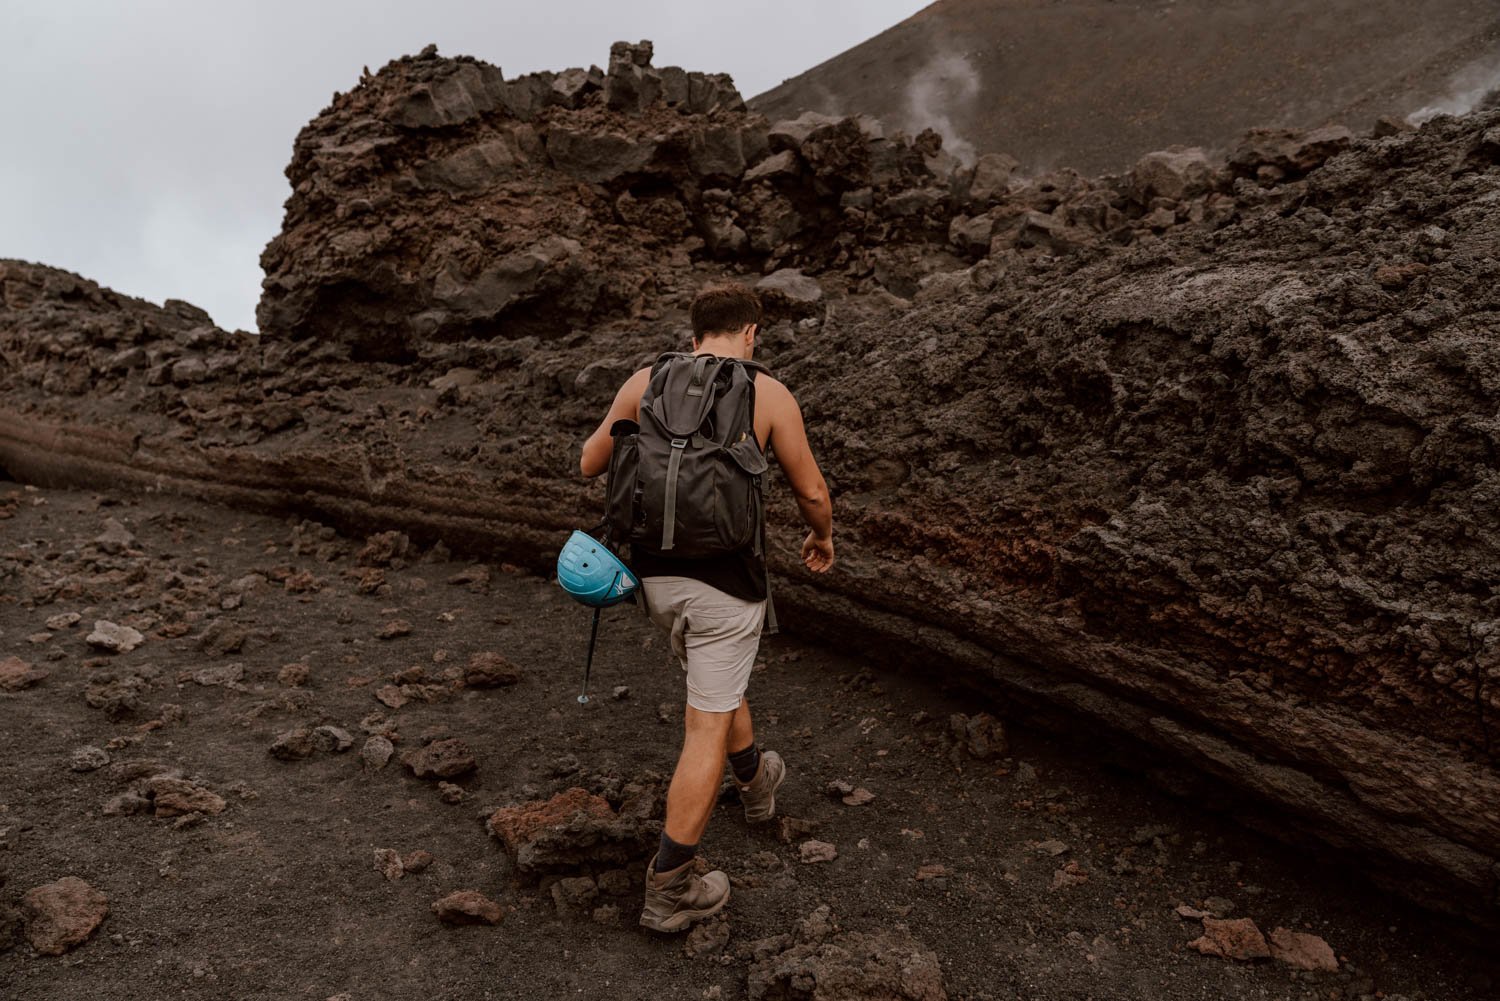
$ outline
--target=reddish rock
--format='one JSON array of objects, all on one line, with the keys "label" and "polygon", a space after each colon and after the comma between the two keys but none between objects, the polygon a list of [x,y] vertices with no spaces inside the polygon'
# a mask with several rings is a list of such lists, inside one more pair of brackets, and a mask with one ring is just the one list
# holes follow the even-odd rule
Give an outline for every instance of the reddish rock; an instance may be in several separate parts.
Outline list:
[{"label": "reddish rock", "polygon": [[383,640],[388,640],[408,635],[412,630],[411,624],[405,620],[398,619],[387,622],[376,631],[376,638]]},{"label": "reddish rock", "polygon": [[401,686],[391,684],[382,686],[374,692],[375,697],[382,703],[393,709],[399,709],[412,700],[402,691]]},{"label": "reddish rock", "polygon": [[1063,888],[1082,884],[1088,881],[1089,875],[1077,861],[1070,861],[1060,868],[1054,871],[1050,889],[1057,890]]},{"label": "reddish rock", "polygon": [[11,655],[0,662],[0,690],[11,691],[18,691],[36,684],[48,677],[49,671],[33,668],[31,664]]},{"label": "reddish rock", "polygon": [[306,685],[310,678],[310,667],[304,663],[292,663],[283,666],[278,673],[278,683],[290,687],[300,687]]},{"label": "reddish rock", "polygon": [[300,760],[308,757],[316,750],[312,732],[306,728],[296,728],[277,735],[267,750],[271,755],[281,760]]},{"label": "reddish rock", "polygon": [[1250,918],[1222,919],[1203,917],[1204,935],[1188,943],[1190,948],[1194,948],[1206,955],[1239,960],[1250,960],[1269,957],[1271,953],[1264,936]]},{"label": "reddish rock", "polygon": [[441,922],[452,925],[465,925],[476,924],[499,925],[503,918],[503,910],[499,904],[474,890],[459,890],[432,903],[431,909]]},{"label": "reddish rock", "polygon": [[1335,972],[1339,969],[1339,963],[1333,950],[1323,938],[1314,934],[1296,931],[1278,926],[1269,935],[1269,951],[1274,959],[1303,970]]},{"label": "reddish rock", "polygon": [[418,849],[401,858],[402,869],[408,873],[418,873],[428,868],[436,859],[430,851]]},{"label": "reddish rock", "polygon": [[618,816],[605,799],[575,786],[544,801],[535,801],[497,810],[487,821],[491,833],[499,837],[520,870],[534,873],[575,868],[583,864],[614,865],[641,860],[655,847],[660,825],[630,810]]},{"label": "reddish rock", "polygon": [[387,881],[395,881],[401,879],[405,871],[404,862],[395,850],[386,848],[378,848],[373,850],[373,868],[384,876]]},{"label": "reddish rock", "polygon": [[389,566],[393,561],[406,555],[410,548],[410,540],[404,533],[393,531],[375,534],[369,537],[364,546],[356,556],[356,562],[362,566]]},{"label": "reddish rock", "polygon": [[409,750],[403,754],[401,760],[419,779],[444,779],[456,777],[477,770],[478,764],[467,744],[458,737],[435,741],[422,747]]},{"label": "reddish rock", "polygon": [[214,815],[222,813],[226,807],[226,803],[221,797],[209,790],[184,779],[158,775],[145,781],[144,789],[152,801],[155,815],[159,817],[169,817],[196,812]]},{"label": "reddish rock", "polygon": [[520,668],[498,653],[486,651],[473,654],[464,672],[463,680],[467,687],[483,688],[515,685],[522,677]]},{"label": "reddish rock", "polygon": [[57,881],[30,889],[22,898],[21,911],[26,927],[26,938],[38,952],[47,955],[60,955],[85,941],[108,914],[108,897],[78,877],[68,876]]},{"label": "reddish rock", "polygon": [[838,858],[837,846],[827,842],[813,839],[805,842],[799,847],[799,857],[801,862],[808,864],[830,862]]}]

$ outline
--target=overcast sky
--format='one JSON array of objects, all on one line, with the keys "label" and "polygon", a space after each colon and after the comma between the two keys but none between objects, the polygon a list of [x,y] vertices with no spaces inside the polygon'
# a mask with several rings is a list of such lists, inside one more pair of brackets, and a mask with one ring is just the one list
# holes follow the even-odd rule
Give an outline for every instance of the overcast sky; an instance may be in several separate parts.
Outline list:
[{"label": "overcast sky", "polygon": [[674,0],[505,0],[416,3],[387,0],[192,0],[0,0],[0,254],[68,269],[116,290],[151,300],[183,298],[208,310],[220,327],[252,330],[260,280],[259,252],[279,228],[282,203],[290,191],[283,175],[295,135],[339,91],[351,89],[362,72],[433,42],[444,55],[470,54],[499,66],[508,78],[539,70],[606,64],[611,41],[653,39],[656,64],[730,73],[747,99],[864,40],[927,6],[923,0],[761,0],[751,3]]}]

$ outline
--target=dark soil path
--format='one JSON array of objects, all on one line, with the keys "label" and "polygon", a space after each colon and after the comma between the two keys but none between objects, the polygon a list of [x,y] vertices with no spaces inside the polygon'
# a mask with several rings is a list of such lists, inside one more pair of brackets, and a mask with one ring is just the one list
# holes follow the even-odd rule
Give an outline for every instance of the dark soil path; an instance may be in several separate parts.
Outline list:
[{"label": "dark soil path", "polygon": [[[576,704],[588,616],[545,579],[426,552],[374,568],[355,564],[363,543],[308,526],[165,499],[114,499],[0,484],[0,649],[51,673],[40,684],[0,697],[0,905],[13,905],[27,889],[73,874],[109,895],[110,914],[88,942],[60,957],[40,956],[21,940],[0,954],[0,996],[18,1001],[196,998],[421,1001],[517,997],[744,998],[751,942],[789,931],[823,903],[845,930],[904,929],[939,956],[949,997],[1055,999],[1405,998],[1456,1001],[1494,997],[1498,970],[1432,918],[1375,894],[1327,861],[1301,857],[1103,766],[1087,736],[1048,737],[1007,718],[1010,751],[979,761],[950,734],[950,714],[1004,710],[927,684],[922,664],[893,675],[785,637],[768,641],[751,689],[763,745],[780,749],[792,768],[779,811],[816,826],[784,843],[773,828],[748,831],[731,801],[716,814],[703,853],[735,878],[727,945],[690,957],[682,939],[651,938],[635,927],[639,888],[581,911],[556,905],[549,886],[521,880],[483,820],[496,808],[579,786],[594,789],[668,773],[675,759],[682,681],[648,622],[627,609],[606,615],[592,703]],[[1342,960],[1339,973],[1301,973],[1271,959],[1247,963],[1207,957],[1187,947],[1203,927],[1173,912],[1182,903],[1322,935]],[[172,768],[228,801],[222,814],[177,819],[103,812],[127,788],[131,761]],[[395,674],[419,666],[431,683],[486,650],[520,665],[523,680],[506,688],[438,687],[396,710],[375,697]],[[448,735],[465,740],[479,762],[455,805],[399,764],[400,751]],[[454,889],[477,889],[507,909],[500,926],[451,928],[436,921],[429,905]],[[349,731],[353,749],[284,762],[267,753],[278,733],[323,723]],[[147,638],[136,651],[110,656],[84,642],[96,618],[137,627]],[[431,867],[389,882],[371,864],[376,849],[432,852]],[[397,757],[378,770],[360,762],[367,731],[395,729]],[[70,771],[69,760],[85,744],[107,749],[112,763],[91,772]],[[798,846],[810,836],[837,846],[833,862],[802,864]],[[848,807],[826,787],[837,780],[870,790],[874,801]],[[134,541],[95,543],[109,517],[121,522]],[[376,634],[399,619],[411,630],[388,640]]]}]

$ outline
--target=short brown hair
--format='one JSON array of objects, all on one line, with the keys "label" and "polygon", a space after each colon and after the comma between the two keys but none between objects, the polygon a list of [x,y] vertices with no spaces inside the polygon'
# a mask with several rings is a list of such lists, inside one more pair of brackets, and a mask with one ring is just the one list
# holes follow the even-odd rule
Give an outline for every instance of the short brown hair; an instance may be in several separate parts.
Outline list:
[{"label": "short brown hair", "polygon": [[750,324],[759,324],[762,317],[761,303],[755,293],[741,284],[727,283],[705,287],[695,298],[691,306],[691,317],[694,339],[700,341],[703,337],[735,332]]}]

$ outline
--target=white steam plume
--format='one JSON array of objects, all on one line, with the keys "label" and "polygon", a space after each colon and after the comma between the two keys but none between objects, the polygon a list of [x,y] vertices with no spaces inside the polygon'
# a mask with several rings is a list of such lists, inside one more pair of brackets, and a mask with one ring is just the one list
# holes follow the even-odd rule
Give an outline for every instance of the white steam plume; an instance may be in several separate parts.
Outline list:
[{"label": "white steam plume", "polygon": [[914,132],[930,127],[943,137],[945,151],[965,162],[971,162],[976,154],[973,145],[959,133],[950,116],[967,105],[980,93],[980,76],[964,56],[950,53],[941,53],[931,58],[913,77],[908,87],[906,97],[907,128]]},{"label": "white steam plume", "polygon": [[1471,111],[1488,95],[1500,89],[1500,62],[1487,65],[1473,63],[1456,73],[1450,83],[1452,89],[1449,95],[1408,115],[1407,120],[1410,124],[1419,125],[1439,115],[1463,115]]}]

